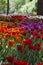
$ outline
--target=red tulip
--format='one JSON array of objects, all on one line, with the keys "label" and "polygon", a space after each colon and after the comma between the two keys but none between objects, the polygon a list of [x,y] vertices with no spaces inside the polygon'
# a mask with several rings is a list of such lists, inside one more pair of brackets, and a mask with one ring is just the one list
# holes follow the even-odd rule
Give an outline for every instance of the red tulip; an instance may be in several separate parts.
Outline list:
[{"label": "red tulip", "polygon": [[43,63],[40,63],[40,62],[35,65],[43,65]]},{"label": "red tulip", "polygon": [[24,17],[21,15],[17,15],[13,16],[10,16],[13,18],[22,20]]},{"label": "red tulip", "polygon": [[9,56],[7,57],[6,58],[8,62],[13,62],[14,58],[13,56]]},{"label": "red tulip", "polygon": [[43,36],[40,36],[40,39],[43,40]]},{"label": "red tulip", "polygon": [[22,52],[23,48],[22,50],[22,45],[17,45],[17,49]]},{"label": "red tulip", "polygon": [[40,33],[43,34],[43,30],[40,30]]},{"label": "red tulip", "polygon": [[37,43],[36,46],[36,50],[41,50],[41,47],[40,43]]},{"label": "red tulip", "polygon": [[32,31],[31,33],[37,36],[38,34],[38,32]]},{"label": "red tulip", "polygon": [[13,61],[14,65],[29,65],[31,64],[22,60],[15,60]]},{"label": "red tulip", "polygon": [[25,36],[26,34],[26,32],[24,32],[21,34]]},{"label": "red tulip", "polygon": [[22,41],[23,44],[30,45],[32,44],[32,40],[28,38],[24,39]]}]

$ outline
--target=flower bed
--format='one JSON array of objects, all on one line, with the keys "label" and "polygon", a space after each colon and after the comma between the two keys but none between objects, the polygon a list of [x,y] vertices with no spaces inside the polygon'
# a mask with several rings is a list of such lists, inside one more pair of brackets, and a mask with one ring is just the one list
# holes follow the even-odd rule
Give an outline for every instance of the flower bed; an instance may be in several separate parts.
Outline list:
[{"label": "flower bed", "polygon": [[[43,30],[40,30],[40,32],[34,31],[34,30],[29,30],[30,29],[24,28],[24,27],[16,27],[16,26],[13,26],[9,28],[8,26],[0,26],[0,61],[2,61],[2,65],[6,65],[6,63],[9,63],[10,64],[11,63],[12,65],[13,61],[14,61],[14,63],[17,61],[17,62],[19,62],[18,60],[24,60],[23,63],[24,63],[24,61],[26,61],[29,62],[30,64],[35,65],[36,63],[39,63],[39,65],[41,64],[39,62],[42,62],[42,59],[41,56],[42,56],[41,51],[42,50],[41,44],[43,43],[43,36],[42,35],[43,35]],[[29,65],[28,63],[25,62],[26,63],[26,65],[28,64]],[[20,61],[20,63],[22,63],[22,61]],[[14,65],[18,65],[18,64],[14,64]],[[21,65],[23,65],[21,64]],[[35,29],[36,30],[36,29]],[[5,63],[5,64],[4,63]],[[24,65],[24,64],[23,64]]]},{"label": "flower bed", "polygon": [[20,24],[16,26],[12,25],[13,26],[4,25],[0,26],[0,65],[43,65],[43,23],[40,19],[40,21],[35,19],[31,19],[31,20],[27,18],[27,19]]}]

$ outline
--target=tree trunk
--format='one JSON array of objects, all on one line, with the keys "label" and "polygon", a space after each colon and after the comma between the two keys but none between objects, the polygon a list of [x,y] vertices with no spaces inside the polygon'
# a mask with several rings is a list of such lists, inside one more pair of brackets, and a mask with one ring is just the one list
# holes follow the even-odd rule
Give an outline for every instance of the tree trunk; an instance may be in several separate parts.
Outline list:
[{"label": "tree trunk", "polygon": [[37,5],[37,14],[39,15],[43,15],[43,0],[38,0]]},{"label": "tree trunk", "polygon": [[7,16],[9,13],[9,0],[7,0]]}]

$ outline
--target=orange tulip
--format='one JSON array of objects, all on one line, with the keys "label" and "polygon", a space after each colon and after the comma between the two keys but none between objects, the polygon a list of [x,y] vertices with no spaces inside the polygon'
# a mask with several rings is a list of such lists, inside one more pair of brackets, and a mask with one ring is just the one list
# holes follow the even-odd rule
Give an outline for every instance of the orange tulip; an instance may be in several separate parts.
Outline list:
[{"label": "orange tulip", "polygon": [[8,40],[8,46],[12,47],[13,45],[14,47],[14,40]]},{"label": "orange tulip", "polygon": [[7,32],[4,36],[4,38],[8,38],[10,34],[8,33]]},{"label": "orange tulip", "polygon": [[19,43],[21,41],[21,37],[18,37],[16,38]]}]

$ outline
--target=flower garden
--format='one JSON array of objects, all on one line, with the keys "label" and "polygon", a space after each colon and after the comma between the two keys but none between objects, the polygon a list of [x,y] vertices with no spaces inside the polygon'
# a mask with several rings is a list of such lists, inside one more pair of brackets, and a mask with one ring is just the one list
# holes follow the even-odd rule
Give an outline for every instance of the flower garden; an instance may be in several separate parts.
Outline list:
[{"label": "flower garden", "polygon": [[[41,19],[33,18],[35,19],[30,19],[26,16],[11,16],[10,18],[8,17],[7,19],[7,16],[4,20],[3,16],[1,19],[0,17],[0,65],[43,65],[43,20]],[[12,17],[12,21],[11,19]],[[10,22],[7,22],[8,21]]]}]

